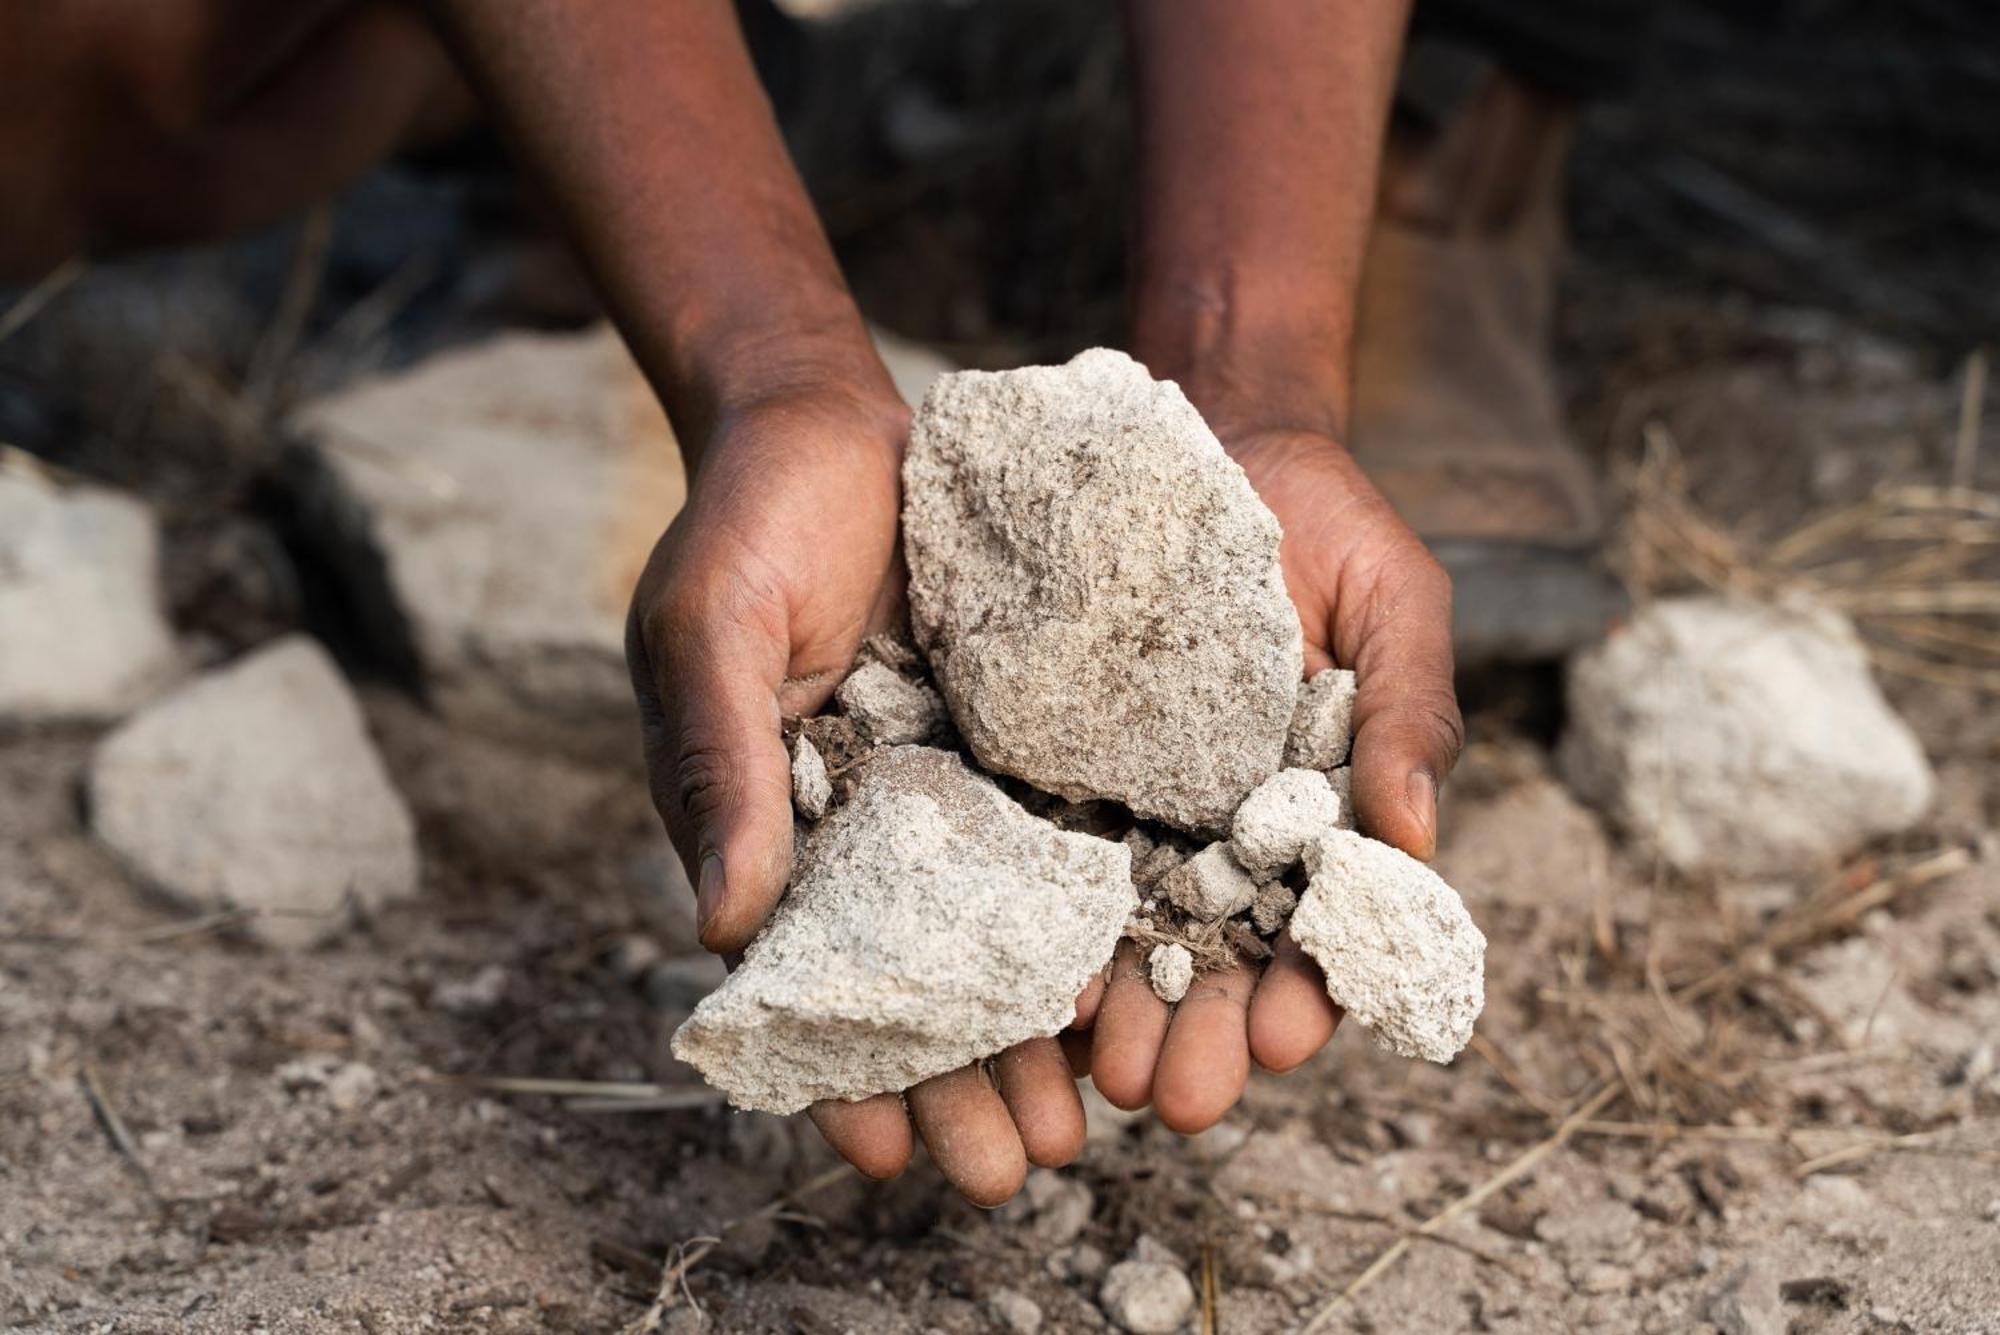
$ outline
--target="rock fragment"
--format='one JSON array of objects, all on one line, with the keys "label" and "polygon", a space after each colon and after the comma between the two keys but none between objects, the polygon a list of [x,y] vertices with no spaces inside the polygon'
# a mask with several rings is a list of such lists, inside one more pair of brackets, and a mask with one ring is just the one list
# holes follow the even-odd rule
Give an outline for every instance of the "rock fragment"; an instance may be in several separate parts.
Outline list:
[{"label": "rock fragment", "polygon": [[1191,852],[1176,839],[1171,837],[1154,844],[1142,858],[1134,853],[1134,883],[1142,889],[1149,889],[1158,883],[1168,874],[1188,860]]},{"label": "rock fragment", "polygon": [[1483,964],[1485,940],[1451,887],[1426,866],[1391,846],[1348,831],[1330,831],[1306,846],[1305,863],[1312,876],[1289,923],[1293,938],[1322,966],[1329,994],[1353,1020],[1370,1030],[1378,1044],[1401,1055],[1447,1063],[1466,1045],[1484,1001]]},{"label": "rock fragment", "polygon": [[673,1049],[741,1107],[790,1114],[821,1098],[855,1099],[912,1085],[1032,1037],[1055,1034],[1071,1020],[1076,993],[1107,960],[1136,902],[1124,846],[1090,836],[1064,833],[1030,815],[953,754],[919,746],[882,749],[857,770],[852,798],[813,829],[793,884],[733,975],[699,1005],[674,1038]]},{"label": "rock fragment", "polygon": [[1166,943],[1154,947],[1148,959],[1149,978],[1152,988],[1160,999],[1170,1004],[1179,1002],[1185,995],[1193,979],[1194,970],[1192,956],[1184,946],[1176,943]]},{"label": "rock fragment", "polygon": [[1324,830],[1338,826],[1342,806],[1325,775],[1316,769],[1288,768],[1273,775],[1250,793],[1233,817],[1230,847],[1238,863],[1258,881],[1271,881],[1297,862],[1306,842]]},{"label": "rock fragment", "polygon": [[840,684],[835,697],[845,713],[870,740],[880,745],[900,745],[922,742],[934,737],[946,717],[943,701],[931,687],[908,679],[879,661],[870,660],[861,664]]},{"label": "rock fragment", "polygon": [[1301,686],[1287,735],[1283,761],[1286,766],[1328,770],[1346,764],[1350,750],[1353,707],[1357,688],[1356,673],[1343,669],[1323,669]]},{"label": "rock fragment", "polygon": [[1118,1328],[1134,1335],[1168,1335],[1179,1330],[1195,1309],[1196,1295],[1184,1272],[1173,1266],[1152,1261],[1128,1260],[1109,1267],[1100,1290],[1100,1306]]},{"label": "rock fragment", "polygon": [[0,717],[31,721],[109,719],[122,714],[171,677],[179,665],[173,637],[159,605],[158,527],[150,511],[137,501],[113,491],[91,486],[63,487],[31,464],[12,461],[0,450],[0,629]]},{"label": "rock fragment", "polygon": [[305,945],[338,931],[351,904],[370,906],[414,893],[419,873],[413,822],[372,744],[352,694],[325,651],[304,636],[290,636],[191,683],[134,716],[99,745],[88,775],[88,796],[92,828],[141,878],[176,899],[203,910],[253,909],[247,930],[277,945]]},{"label": "rock fragment", "polygon": [[1217,921],[1249,908],[1256,898],[1258,884],[1235,860],[1226,842],[1215,842],[1181,863],[1158,881],[1159,890],[1173,903],[1191,916],[1204,921]]},{"label": "rock fragment", "polygon": [[1267,936],[1276,935],[1288,924],[1296,909],[1298,900],[1297,894],[1281,882],[1274,881],[1261,887],[1251,910],[1252,922],[1257,932]]},{"label": "rock fragment", "polygon": [[793,739],[791,767],[792,801],[799,813],[811,822],[824,817],[832,802],[833,789],[826,765],[818,749],[809,738],[802,734]]},{"label": "rock fragment", "polygon": [[1036,1335],[1043,1327],[1043,1313],[1039,1305],[1018,1290],[1003,1288],[995,1290],[988,1298],[986,1306],[989,1314],[1001,1329],[1017,1335]]},{"label": "rock fragment", "polygon": [[1352,792],[1352,767],[1343,765],[1326,772],[1326,776],[1341,805],[1341,812],[1335,824],[1338,829],[1352,830],[1356,829]]},{"label": "rock fragment", "polygon": [[1564,776],[1579,795],[1604,809],[1632,838],[1684,873],[1726,871],[1733,875],[1773,875],[1804,870],[1838,859],[1869,839],[1908,828],[1929,807],[1936,787],[1931,769],[1911,729],[1888,707],[1870,674],[1866,654],[1849,621],[1828,610],[1778,608],[1715,597],[1692,597],[1658,602],[1571,665],[1568,687],[1570,724],[1558,754]]},{"label": "rock fragment", "polygon": [[1279,766],[1302,672],[1301,632],[1278,565],[1279,526],[1175,384],[1156,381],[1124,354],[1095,348],[1063,366],[949,375],[934,383],[914,423],[905,466],[905,532],[913,626],[961,733],[982,765],[1070,799],[1111,798],[1146,817],[1200,833],[1221,833],[1244,796]]}]

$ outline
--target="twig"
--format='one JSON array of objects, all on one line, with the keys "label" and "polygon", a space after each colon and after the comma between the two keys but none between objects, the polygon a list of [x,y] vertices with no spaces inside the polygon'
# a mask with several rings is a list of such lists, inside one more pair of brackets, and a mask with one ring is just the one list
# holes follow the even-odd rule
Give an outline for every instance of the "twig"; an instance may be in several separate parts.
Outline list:
[{"label": "twig", "polygon": [[1301,1329],[1299,1335],[1309,1335],[1326,1328],[1327,1323],[1407,1252],[1417,1237],[1434,1237],[1448,1222],[1477,1207],[1531,1170],[1566,1143],[1579,1127],[1590,1122],[1621,1093],[1621,1086],[1615,1082],[1604,1082],[1546,1138],[1529,1149],[1484,1182],[1384,1249],[1349,1285],[1325,1304]]},{"label": "twig", "polygon": [[1964,1130],[1964,1123],[1949,1127],[1897,1136],[1871,1139],[1848,1145],[1804,1161],[1794,1169],[1795,1176],[1801,1179],[1826,1169],[1856,1162],[1882,1152],[1927,1152],[1968,1157],[1984,1163],[2000,1164],[2000,1151],[1940,1146],[1936,1142],[1944,1136]]},{"label": "twig", "polygon": [[623,1328],[622,1335],[655,1335],[661,1328],[665,1313],[677,1304],[684,1289],[685,1276],[732,1231],[749,1224],[777,1217],[798,1201],[851,1176],[853,1172],[844,1165],[827,1170],[793,1190],[772,1200],[757,1210],[724,1223],[713,1236],[688,1240],[672,1249],[661,1273],[655,1298],[644,1313]]},{"label": "twig", "polygon": [[1213,1248],[1206,1238],[1202,1242],[1201,1259],[1201,1335],[1217,1335],[1217,1278]]},{"label": "twig", "polygon": [[268,415],[282,376],[291,361],[320,289],[333,229],[332,206],[322,203],[306,214],[283,293],[271,323],[254,352],[240,395],[253,419],[262,422]]},{"label": "twig", "polygon": [[149,1194],[157,1195],[149,1170],[143,1161],[138,1147],[122,1119],[110,1103],[102,1088],[94,1064],[86,1058],[79,1065],[79,1085],[97,1121],[114,1149],[131,1168]]},{"label": "twig", "polygon": [[32,286],[0,314],[0,343],[4,341],[26,326],[51,302],[86,272],[89,264],[81,255],[75,255],[65,260]]},{"label": "twig", "polygon": [[1969,490],[1974,482],[1983,415],[1983,404],[1986,373],[1986,356],[1984,348],[1977,348],[1967,358],[1961,404],[1961,410],[1950,484],[1954,490]]},{"label": "twig", "polygon": [[712,1106],[723,1101],[725,1097],[721,1092],[705,1085],[694,1085],[673,1090],[655,1097],[579,1097],[565,1100],[565,1110],[581,1113],[640,1113],[685,1110]]}]

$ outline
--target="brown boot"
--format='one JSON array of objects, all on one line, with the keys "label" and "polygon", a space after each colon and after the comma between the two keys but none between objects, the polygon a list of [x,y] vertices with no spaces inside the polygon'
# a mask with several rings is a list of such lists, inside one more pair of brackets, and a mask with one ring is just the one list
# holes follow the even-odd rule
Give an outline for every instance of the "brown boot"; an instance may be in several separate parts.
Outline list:
[{"label": "brown boot", "polygon": [[1438,131],[1393,137],[1385,163],[1381,204],[1359,288],[1353,450],[1367,472],[1452,572],[1456,586],[1457,637],[1462,661],[1551,658],[1598,635],[1618,607],[1615,588],[1594,562],[1604,522],[1595,477],[1566,434],[1549,359],[1551,308],[1562,241],[1561,178],[1574,114],[1570,105],[1496,76]]}]

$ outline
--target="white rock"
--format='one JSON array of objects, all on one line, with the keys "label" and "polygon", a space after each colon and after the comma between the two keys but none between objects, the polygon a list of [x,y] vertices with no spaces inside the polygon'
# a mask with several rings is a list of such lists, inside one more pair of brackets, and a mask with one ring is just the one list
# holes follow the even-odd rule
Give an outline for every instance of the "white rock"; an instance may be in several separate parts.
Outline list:
[{"label": "white rock", "polygon": [[1281,882],[1274,881],[1261,887],[1251,910],[1252,924],[1260,934],[1268,936],[1277,934],[1288,924],[1296,909],[1298,901],[1297,894]]},{"label": "white rock", "polygon": [[324,1083],[329,1103],[337,1112],[352,1112],[373,1100],[380,1087],[379,1077],[373,1067],[359,1062],[346,1062],[332,1072]]},{"label": "white rock", "polygon": [[909,680],[881,662],[867,661],[853,670],[836,690],[836,698],[842,709],[869,740],[881,745],[902,745],[930,740],[947,718],[943,701],[931,687]]},{"label": "white rock", "polygon": [[173,638],[159,605],[158,532],[151,512],[132,498],[94,486],[65,487],[0,447],[0,717],[31,721],[112,719],[134,706],[174,674],[178,664]]},{"label": "white rock", "polygon": [[1193,979],[1193,963],[1191,953],[1183,946],[1176,943],[1165,943],[1154,947],[1148,958],[1149,977],[1152,988],[1160,999],[1170,1004],[1179,1002],[1185,995]]},{"label": "white rock", "polygon": [[1016,1290],[1003,1288],[994,1291],[987,1299],[987,1308],[990,1315],[1004,1329],[1019,1335],[1034,1335],[1041,1330],[1043,1323],[1043,1311],[1033,1300]]},{"label": "white rock", "polygon": [[1000,373],[962,372],[937,380],[916,417],[905,464],[905,536],[913,625],[962,735],[981,764],[1072,800],[1114,798],[1142,816],[1203,833],[1220,833],[1251,788],[1278,768],[1302,670],[1301,631],[1278,565],[1279,526],[1181,392],[1120,353],[1096,348],[1063,365]]},{"label": "white rock", "polygon": [[1405,1056],[1448,1063],[1469,1040],[1484,1001],[1483,968],[1485,941],[1454,890],[1424,864],[1392,847],[1348,831],[1329,831],[1308,845],[1304,859],[1312,877],[1290,921],[1291,934],[1324,971],[1329,994],[1354,1021],[1369,1029],[1378,1045]]},{"label": "white rock", "polygon": [[799,813],[809,820],[816,821],[824,817],[832,802],[833,790],[826,765],[818,749],[808,737],[801,734],[793,740],[791,767],[792,801]]},{"label": "white rock", "polygon": [[1249,908],[1255,900],[1258,888],[1256,881],[1236,862],[1227,843],[1217,841],[1178,865],[1159,880],[1159,888],[1174,904],[1193,917],[1205,921],[1217,921]]},{"label": "white rock", "polygon": [[475,1015],[491,1010],[504,1000],[508,979],[507,969],[496,963],[488,963],[468,976],[443,982],[433,989],[431,1000],[433,1006],[446,1012],[459,1015]]},{"label": "white rock", "polygon": [[1145,1261],[1123,1261],[1109,1268],[1100,1291],[1100,1306],[1119,1328],[1135,1335],[1167,1335],[1178,1330],[1193,1312],[1197,1296],[1183,1271],[1168,1265]]},{"label": "white rock", "polygon": [[1357,687],[1356,673],[1343,669],[1323,669],[1301,686],[1286,739],[1283,760],[1285,766],[1327,770],[1346,764],[1351,744],[1352,715]]},{"label": "white rock", "polygon": [[189,684],[134,716],[99,744],[88,777],[90,817],[95,833],[143,879],[174,898],[202,909],[255,909],[247,929],[272,943],[300,946],[338,931],[350,903],[371,906],[414,893],[419,873],[413,822],[374,749],[352,694],[325,651],[304,636],[290,636]]},{"label": "white rock", "polygon": [[1570,724],[1558,754],[1565,776],[1579,794],[1603,808],[1634,839],[1685,873],[1780,874],[1834,861],[1870,838],[1908,828],[1930,805],[1936,783],[1912,731],[1889,708],[1869,673],[1866,653],[1848,621],[1831,612],[1781,609],[1707,596],[1658,602],[1571,665],[1568,690]]},{"label": "white rock", "polygon": [[1344,765],[1326,772],[1326,776],[1341,806],[1341,812],[1335,828],[1350,830],[1356,829],[1352,793],[1352,768]]},{"label": "white rock", "polygon": [[309,527],[332,556],[377,642],[414,661],[435,701],[456,715],[509,720],[545,715],[569,724],[602,721],[626,737],[634,712],[623,646],[627,609],[638,574],[686,494],[677,448],[660,407],[615,333],[607,326],[581,333],[513,333],[428,358],[414,367],[364,381],[304,407],[295,423],[308,446],[291,461]]},{"label": "white rock", "polygon": [[1253,790],[1238,809],[1232,821],[1231,847],[1237,862],[1257,880],[1268,881],[1279,876],[1298,861],[1305,843],[1321,832],[1339,826],[1342,806],[1325,774],[1316,769],[1287,768],[1270,777]]},{"label": "white rock", "polygon": [[1087,835],[1065,833],[1030,815],[952,754],[918,746],[880,750],[857,771],[853,798],[813,829],[799,875],[737,970],[697,1008],[673,1039],[674,1054],[697,1068],[740,1107],[790,1114],[821,1098],[853,1099],[904,1088],[1036,1036],[1056,1034],[1071,1021],[1076,993],[1106,963],[1136,902],[1124,846]]}]

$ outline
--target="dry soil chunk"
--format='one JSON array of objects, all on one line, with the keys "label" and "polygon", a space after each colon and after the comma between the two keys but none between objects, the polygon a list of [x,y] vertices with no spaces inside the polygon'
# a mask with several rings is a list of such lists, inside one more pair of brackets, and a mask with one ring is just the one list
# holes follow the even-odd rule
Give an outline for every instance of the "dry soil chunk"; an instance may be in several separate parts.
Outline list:
[{"label": "dry soil chunk", "polygon": [[1033,1037],[1055,1034],[1071,1021],[1076,993],[1109,958],[1136,900],[1124,846],[1090,836],[1065,833],[1030,815],[950,752],[899,746],[881,751],[859,768],[852,798],[813,829],[795,881],[737,969],[676,1034],[672,1048],[740,1107],[789,1114],[821,1098],[853,1099],[910,1086]]},{"label": "dry soil chunk", "polygon": [[1273,880],[1298,861],[1305,842],[1320,833],[1338,826],[1343,805],[1324,774],[1315,769],[1292,769],[1282,770],[1258,786],[1239,807],[1232,822],[1231,848],[1238,863],[1258,881]]},{"label": "dry soil chunk", "polygon": [[1912,731],[1892,712],[1870,676],[1865,652],[1850,623],[1832,612],[1777,608],[1703,596],[1657,603],[1571,666],[1568,691],[1570,724],[1559,757],[1565,776],[1579,795],[1603,808],[1629,835],[1684,872],[1725,871],[1738,875],[1779,874],[1834,860],[1871,838],[1907,828],[1930,806],[1935,786],[1932,772]]},{"label": "dry soil chunk", "polygon": [[1178,1331],[1194,1310],[1196,1299],[1191,1283],[1180,1269],[1160,1262],[1131,1260],[1110,1267],[1100,1291],[1100,1306],[1119,1329],[1137,1335],[1167,1335]]},{"label": "dry soil chunk", "polygon": [[1217,841],[1177,866],[1159,880],[1159,888],[1173,903],[1191,916],[1204,921],[1221,920],[1250,907],[1258,891],[1257,882],[1236,862],[1227,843]]},{"label": "dry soil chunk", "polygon": [[1288,924],[1297,907],[1298,895],[1281,882],[1274,881],[1261,887],[1252,908],[1252,922],[1257,932],[1267,936],[1276,935]]},{"label": "dry soil chunk", "polygon": [[1193,961],[1190,952],[1181,944],[1168,943],[1155,946],[1149,957],[1149,976],[1152,988],[1160,999],[1170,1004],[1179,1002],[1185,995],[1193,979]]},{"label": "dry soil chunk", "polygon": [[835,695],[841,707],[870,740],[880,745],[899,745],[919,742],[932,738],[946,717],[942,700],[932,688],[910,680],[877,660],[862,663],[842,682]]},{"label": "dry soil chunk", "polygon": [[1343,669],[1324,669],[1300,687],[1284,750],[1285,766],[1327,770],[1345,764],[1350,750],[1353,707],[1357,688],[1355,672]]},{"label": "dry soil chunk", "polygon": [[1279,526],[1180,391],[1120,353],[1096,348],[1062,366],[946,375],[933,386],[915,420],[905,466],[905,531],[913,625],[961,733],[982,765],[1071,799],[1111,798],[1144,817],[1208,834],[1221,833],[1244,796],[1279,766],[1301,674],[1301,632],[1278,566]]},{"label": "dry soil chunk", "polygon": [[158,529],[150,511],[133,499],[98,487],[63,488],[28,465],[13,465],[0,458],[0,719],[106,719],[123,713],[175,672],[177,661],[172,635],[158,604]]},{"label": "dry soil chunk", "polygon": [[93,759],[88,782],[91,821],[97,835],[149,883],[194,907],[258,909],[249,930],[280,945],[306,944],[338,929],[350,900],[371,904],[413,893],[418,872],[413,822],[374,749],[352,694],[325,651],[304,636],[292,636],[205,676],[139,713],[104,740]]},{"label": "dry soil chunk", "polygon": [[802,734],[794,738],[791,765],[792,798],[795,807],[807,820],[816,821],[824,817],[832,801],[833,791],[826,765],[818,749],[809,738]]},{"label": "dry soil chunk", "polygon": [[1312,877],[1289,923],[1294,938],[1325,972],[1329,994],[1353,1020],[1370,1030],[1378,1044],[1401,1055],[1448,1063],[1468,1042],[1484,1001],[1483,964],[1485,941],[1454,890],[1424,864],[1387,845],[1346,830],[1325,833],[1306,847],[1305,860]]}]

